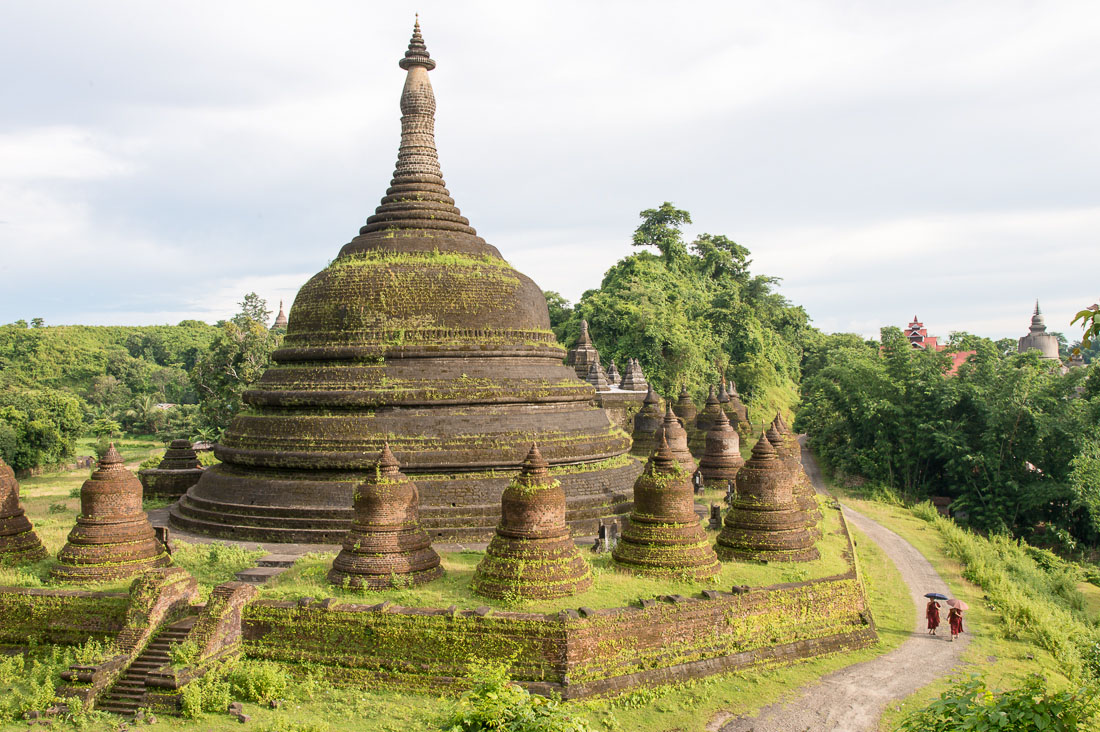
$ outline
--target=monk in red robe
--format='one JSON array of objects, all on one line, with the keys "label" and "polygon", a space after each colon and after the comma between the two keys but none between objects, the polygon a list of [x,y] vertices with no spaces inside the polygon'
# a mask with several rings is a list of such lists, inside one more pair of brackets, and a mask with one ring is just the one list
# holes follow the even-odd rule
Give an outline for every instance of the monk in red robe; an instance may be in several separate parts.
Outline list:
[{"label": "monk in red robe", "polygon": [[948,617],[951,633],[951,640],[954,641],[963,630],[962,620],[963,616],[962,611],[954,607],[953,606],[949,612]]},{"label": "monk in red robe", "polygon": [[935,635],[940,621],[940,604],[934,599],[930,599],[926,607],[926,614],[928,634]]}]

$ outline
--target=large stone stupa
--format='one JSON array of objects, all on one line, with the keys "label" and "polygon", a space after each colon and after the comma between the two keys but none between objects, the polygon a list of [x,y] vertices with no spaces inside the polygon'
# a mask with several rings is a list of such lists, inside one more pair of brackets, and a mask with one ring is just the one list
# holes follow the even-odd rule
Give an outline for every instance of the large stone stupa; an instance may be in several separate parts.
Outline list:
[{"label": "large stone stupa", "polygon": [[536,442],[567,495],[567,521],[576,534],[595,533],[600,519],[630,511],[631,487],[642,466],[628,455],[631,439],[592,403],[595,390],[562,361],[566,354],[553,335],[543,292],[534,281],[513,269],[461,214],[442,179],[434,138],[435,97],[427,74],[435,67],[417,25],[400,67],[408,72],[401,98],[401,140],[393,178],[375,213],[329,265],[301,288],[291,308],[284,343],[273,355],[274,364],[244,396],[247,408],[234,419],[214,453],[222,462],[208,470],[172,510],[172,525],[199,533],[250,540],[339,543],[352,520],[352,493],[387,443],[420,492],[422,524],[433,538],[489,538],[498,522],[502,492],[520,468],[532,442]]}]

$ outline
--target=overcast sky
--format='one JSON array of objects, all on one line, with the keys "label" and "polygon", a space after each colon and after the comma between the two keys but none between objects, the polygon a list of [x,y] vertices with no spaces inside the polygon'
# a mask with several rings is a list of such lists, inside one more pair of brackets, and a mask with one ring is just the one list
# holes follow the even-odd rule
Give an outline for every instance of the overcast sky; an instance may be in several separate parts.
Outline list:
[{"label": "overcast sky", "polygon": [[934,335],[961,329],[993,337],[1024,335],[1037,297],[1051,327],[1077,339],[1071,313],[1096,300],[1100,217],[1100,3],[1089,2],[656,2],[199,2],[38,2],[0,3],[0,286],[0,323],[43,316],[47,323],[144,324],[226,318],[244,293],[254,290],[276,307],[337,254],[379,202],[391,175],[399,137],[400,68],[416,9],[437,68],[431,75],[438,103],[437,140],[447,185],[474,227],[517,268],[574,301],[626,253],[640,211],[667,200],[692,213],[695,233],[725,234],[752,250],[755,271],[782,278],[781,291],[826,331],[876,332],[919,315]]}]

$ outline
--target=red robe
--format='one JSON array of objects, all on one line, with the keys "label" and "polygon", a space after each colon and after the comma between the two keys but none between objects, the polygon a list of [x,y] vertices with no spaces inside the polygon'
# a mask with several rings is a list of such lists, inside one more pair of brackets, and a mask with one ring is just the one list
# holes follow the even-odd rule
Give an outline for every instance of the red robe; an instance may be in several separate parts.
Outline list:
[{"label": "red robe", "polygon": [[938,603],[934,601],[930,601],[927,606],[926,611],[926,616],[929,630],[935,630],[940,623],[940,612]]},{"label": "red robe", "polygon": [[952,634],[958,634],[963,632],[962,619],[962,612],[953,607],[949,613],[948,618]]}]

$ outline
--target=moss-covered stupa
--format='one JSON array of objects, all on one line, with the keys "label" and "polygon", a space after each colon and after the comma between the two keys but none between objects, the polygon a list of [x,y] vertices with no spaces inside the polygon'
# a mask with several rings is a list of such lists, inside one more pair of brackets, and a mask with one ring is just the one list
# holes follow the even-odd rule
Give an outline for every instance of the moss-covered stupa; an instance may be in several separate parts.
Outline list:
[{"label": "moss-covered stupa", "polygon": [[487,597],[541,599],[571,596],[588,589],[592,583],[591,571],[585,559],[581,556],[565,522],[565,497],[559,481],[549,475],[548,466],[536,445],[532,445],[521,472],[504,491],[501,501],[501,520],[481,562],[477,566],[472,585],[474,591]]},{"label": "moss-covered stupa", "polygon": [[353,504],[355,518],[344,539],[342,549],[335,559],[327,578],[331,583],[356,589],[378,590],[422,584],[442,576],[440,558],[432,548],[430,539],[419,524],[419,494],[416,486],[400,469],[400,465],[386,443],[374,469],[356,491]]},{"label": "moss-covered stupa", "polygon": [[714,550],[710,547],[698,516],[694,510],[693,488],[688,475],[663,439],[634,485],[634,508],[613,551],[613,558],[619,567],[633,573],[658,576],[689,577],[702,580],[716,574],[722,569]]},{"label": "moss-covered stupa", "polygon": [[698,414],[698,410],[686,386],[684,384],[677,400],[673,406],[673,411],[683,422],[685,428],[694,429],[695,420]]},{"label": "moss-covered stupa", "polygon": [[422,524],[434,538],[488,539],[497,523],[501,493],[520,468],[530,443],[537,441],[554,474],[557,467],[567,503],[567,521],[576,531],[595,533],[600,519],[627,512],[630,486],[642,466],[627,455],[631,439],[592,401],[595,390],[562,361],[566,354],[552,333],[545,298],[537,284],[511,267],[461,214],[442,177],[434,139],[435,98],[428,74],[437,64],[428,54],[418,23],[400,65],[407,73],[401,100],[401,140],[392,181],[374,214],[329,265],[301,288],[290,310],[285,341],[273,355],[274,364],[243,397],[247,408],[232,421],[215,453],[222,463],[209,469],[172,510],[172,525],[201,533],[242,539],[306,542],[339,542],[352,520],[352,492],[386,441],[420,491]]},{"label": "moss-covered stupa", "polygon": [[36,534],[19,501],[19,486],[12,468],[0,457],[0,565],[35,561],[46,556],[47,552]]},{"label": "moss-covered stupa", "polygon": [[670,399],[666,404],[666,410],[660,428],[654,436],[654,440],[659,443],[663,441],[667,444],[670,451],[679,462],[685,473],[689,476],[693,476],[698,466],[688,446],[688,434],[673,410]]},{"label": "moss-covered stupa", "polygon": [[663,413],[660,407],[660,398],[650,385],[643,402],[643,407],[633,416],[632,445],[632,454],[643,459],[651,455],[657,444],[655,436],[660,429],[663,421]]},{"label": "moss-covered stupa", "polygon": [[740,438],[738,433],[733,427],[724,410],[719,415],[711,429],[706,435],[705,450],[699,462],[699,469],[705,486],[723,488],[735,480],[737,473],[745,462],[740,453]]},{"label": "moss-covered stupa", "polygon": [[185,494],[187,490],[201,478],[203,470],[196,452],[188,439],[178,439],[172,441],[166,451],[164,457],[157,467],[139,471],[138,475],[146,495],[175,499]]},{"label": "moss-covered stupa", "polygon": [[715,549],[722,560],[737,559],[780,561],[808,561],[819,557],[813,538],[807,529],[807,515],[795,504],[787,466],[783,463],[766,435],[761,435],[752,452],[752,456],[738,472],[736,478],[736,495],[725,518],[723,527],[717,539]]},{"label": "moss-covered stupa", "polygon": [[122,458],[112,443],[106,454],[99,460],[97,468],[83,484],[80,491],[81,511],[65,545],[58,555],[58,564],[50,571],[53,577],[68,581],[95,582],[130,577],[151,568],[169,566],[171,560],[164,547],[156,538],[154,530],[142,505],[143,487],[138,478],[125,467]]},{"label": "moss-covered stupa", "polygon": [[781,415],[778,411],[766,433],[780,457],[788,466],[792,482],[792,490],[796,503],[808,516],[808,524],[811,528],[810,532],[820,536],[820,530],[813,528],[823,517],[816,499],[816,492],[809,477],[801,464],[801,446],[797,438],[783,420]]}]

